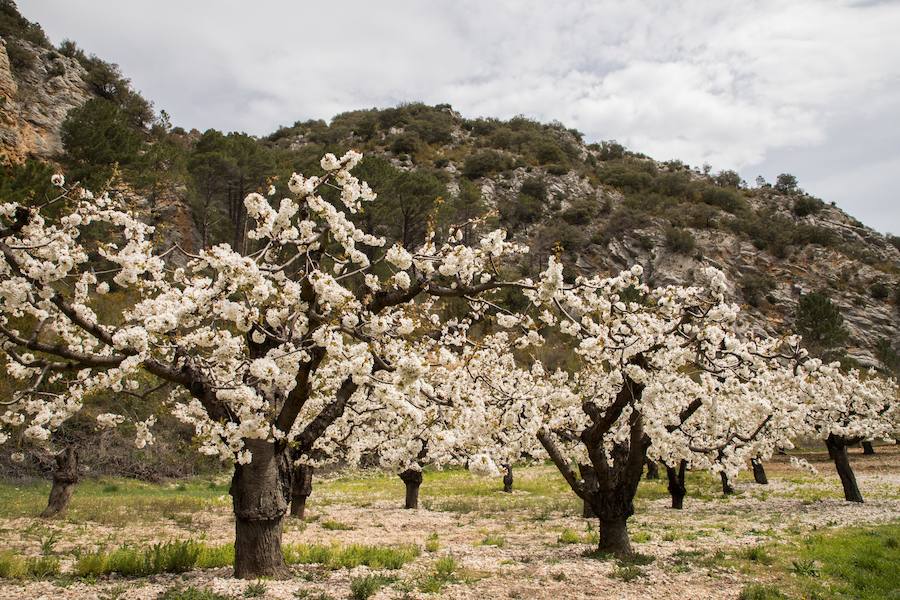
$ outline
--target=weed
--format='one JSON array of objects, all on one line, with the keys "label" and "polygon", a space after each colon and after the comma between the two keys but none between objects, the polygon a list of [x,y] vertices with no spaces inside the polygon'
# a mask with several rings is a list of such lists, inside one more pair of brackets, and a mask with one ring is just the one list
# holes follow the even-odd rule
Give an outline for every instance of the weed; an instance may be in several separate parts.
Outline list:
[{"label": "weed", "polygon": [[643,571],[637,565],[619,565],[611,572],[611,576],[626,582],[628,582],[644,575]]},{"label": "weed", "polygon": [[351,597],[354,600],[366,600],[373,595],[380,589],[396,580],[395,578],[378,575],[367,575],[362,577],[352,578],[350,583]]},{"label": "weed", "polygon": [[323,529],[330,530],[351,530],[355,528],[350,525],[333,520],[326,520],[320,523],[320,524]]},{"label": "weed", "polygon": [[268,588],[265,582],[261,581],[257,581],[247,585],[243,593],[243,597],[248,598],[261,598],[265,597]]},{"label": "weed", "polygon": [[749,584],[743,588],[737,600],[787,600],[787,596],[782,593],[779,589],[772,585],[754,584]]},{"label": "weed", "polygon": [[439,548],[439,544],[438,535],[435,531],[427,537],[425,544],[425,550],[428,552],[436,552]]},{"label": "weed", "polygon": [[166,591],[159,597],[159,600],[231,600],[231,597],[216,593],[210,590],[190,586],[186,588],[173,588]]},{"label": "weed", "polygon": [[495,534],[488,534],[481,540],[480,545],[485,546],[491,546],[501,548],[505,546],[506,542],[505,538]]}]

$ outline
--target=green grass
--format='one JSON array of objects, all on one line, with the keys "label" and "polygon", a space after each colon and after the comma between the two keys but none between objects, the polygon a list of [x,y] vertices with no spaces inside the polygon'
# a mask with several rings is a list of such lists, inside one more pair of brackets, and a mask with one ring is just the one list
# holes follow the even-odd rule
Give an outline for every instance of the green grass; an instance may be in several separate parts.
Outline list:
[{"label": "green grass", "polygon": [[[176,484],[157,484],[122,478],[105,478],[96,480],[84,479],[77,486],[64,520],[72,523],[93,522],[105,525],[124,527],[139,522],[154,522],[172,518],[180,514],[202,513],[214,509],[229,510],[231,500],[227,496],[227,484],[220,484],[207,478],[186,480]],[[45,508],[50,488],[50,482],[37,481],[22,483],[0,483],[0,518],[36,517]]]},{"label": "green grass", "polygon": [[186,588],[173,588],[166,591],[159,597],[159,600],[232,600],[232,597],[224,595],[208,590],[190,586]]},{"label": "green grass", "polygon": [[[137,577],[161,573],[181,573],[197,568],[215,568],[233,565],[234,557],[233,545],[210,546],[199,542],[190,540],[157,544],[145,549],[139,549],[132,546],[122,546],[109,552],[99,551],[83,554],[76,561],[73,573],[80,577],[98,577],[114,573],[128,577]],[[355,544],[345,546],[325,545],[288,544],[283,547],[286,563],[291,564],[319,564],[331,570],[364,566],[374,569],[398,569],[420,556],[420,547],[413,545],[386,546]],[[22,568],[17,562],[13,572],[18,573]]]},{"label": "green grass", "polygon": [[336,531],[352,530],[354,527],[350,525],[337,521],[333,520],[325,520],[320,523],[321,527],[327,530]]},{"label": "green grass", "polygon": [[440,545],[438,535],[436,532],[432,532],[426,540],[425,545],[425,550],[431,553],[435,552],[439,549]]},{"label": "green grass", "polygon": [[52,556],[30,557],[23,557],[9,551],[2,551],[0,555],[0,579],[44,579],[56,576],[60,573],[60,562],[58,558]]},{"label": "green grass", "polygon": [[350,587],[352,600],[366,600],[375,594],[383,587],[395,581],[395,578],[381,575],[373,575],[371,574],[360,577],[351,578]]},{"label": "green grass", "polygon": [[[750,548],[738,553],[737,557],[746,561],[744,568],[749,574],[775,581],[763,586],[748,586],[740,597],[749,600],[767,600],[779,598],[829,598],[861,600],[879,600],[896,597],[900,587],[900,522],[878,526],[842,528],[808,535],[791,542]],[[773,595],[777,590],[781,595]]]},{"label": "green grass", "polygon": [[506,542],[505,538],[496,534],[488,534],[480,541],[479,545],[484,546],[488,546],[501,548],[505,546]]},{"label": "green grass", "polygon": [[451,556],[447,556],[441,558],[436,561],[432,569],[419,583],[419,588],[422,592],[429,593],[439,593],[447,584],[457,582],[456,574],[458,567],[456,560]]},{"label": "green grass", "polygon": [[737,600],[787,600],[788,597],[783,594],[777,587],[771,585],[757,584],[749,584],[743,588]]},{"label": "green grass", "polygon": [[284,547],[285,560],[289,564],[320,564],[329,569],[354,568],[360,566],[366,566],[373,569],[399,569],[419,556],[421,552],[420,547],[413,545],[380,546],[376,545],[353,544],[345,546],[333,545],[323,545],[291,544]]}]

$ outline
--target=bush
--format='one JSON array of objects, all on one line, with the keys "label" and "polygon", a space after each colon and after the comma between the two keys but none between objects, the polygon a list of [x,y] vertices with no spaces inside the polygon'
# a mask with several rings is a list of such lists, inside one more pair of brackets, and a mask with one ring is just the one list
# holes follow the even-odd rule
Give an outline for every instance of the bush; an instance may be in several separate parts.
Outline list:
[{"label": "bush", "polygon": [[524,194],[543,202],[547,200],[548,189],[546,183],[542,177],[530,177],[524,180],[520,188],[520,194]]},{"label": "bush", "polygon": [[395,154],[413,154],[417,151],[419,144],[419,140],[415,135],[409,134],[401,134],[394,138],[394,139],[390,146],[390,150]]},{"label": "bush", "polygon": [[824,293],[812,293],[801,296],[795,316],[795,329],[803,338],[803,342],[812,353],[825,357],[842,344],[848,339],[849,333],[843,323],[843,318],[839,310]]},{"label": "bush", "polygon": [[823,206],[822,201],[809,196],[803,196],[795,200],[793,204],[793,211],[796,216],[803,217],[817,213]]},{"label": "bush", "polygon": [[482,150],[468,156],[465,161],[463,167],[463,175],[470,179],[475,179],[499,172],[507,170],[511,167],[511,160],[506,156],[499,152],[492,150]]},{"label": "bush", "polygon": [[32,69],[36,62],[36,58],[34,54],[20,42],[14,39],[10,39],[6,45],[6,50],[11,69],[15,72],[20,72]]},{"label": "bush", "polygon": [[747,209],[747,204],[737,191],[731,188],[717,187],[710,186],[703,189],[701,196],[701,200],[706,204],[720,208],[730,213],[736,213]]},{"label": "bush", "polygon": [[352,578],[350,583],[351,597],[354,600],[366,600],[370,597],[375,594],[383,587],[394,581],[396,579],[380,575],[367,575],[365,576]]},{"label": "bush", "polygon": [[890,294],[890,288],[884,282],[880,281],[876,281],[871,285],[870,290],[871,295],[874,299],[881,300],[887,300]]},{"label": "bush", "polygon": [[689,230],[673,227],[668,227],[665,232],[665,244],[668,249],[674,252],[682,254],[689,254],[696,248],[696,240]]},{"label": "bush", "polygon": [[745,274],[741,281],[741,288],[744,296],[748,304],[755,307],[759,306],[762,300],[775,286],[775,281],[767,275]]}]

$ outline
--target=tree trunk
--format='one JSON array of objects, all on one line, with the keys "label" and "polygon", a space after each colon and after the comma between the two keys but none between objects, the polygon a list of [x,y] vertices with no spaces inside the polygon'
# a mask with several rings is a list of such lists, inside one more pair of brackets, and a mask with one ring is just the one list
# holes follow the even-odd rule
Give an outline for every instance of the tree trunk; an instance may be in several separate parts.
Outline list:
[{"label": "tree trunk", "polygon": [[677,470],[673,467],[666,465],[666,469],[668,481],[668,488],[671,498],[671,508],[679,510],[683,508],[683,501],[686,494],[685,480],[686,462],[681,460]]},{"label": "tree trunk", "polygon": [[503,478],[503,491],[510,494],[513,490],[513,470],[511,464],[504,465],[505,471]]},{"label": "tree trunk", "polygon": [[841,481],[846,501],[858,502],[863,503],[863,498],[859,490],[854,473],[850,464],[848,455],[846,442],[837,436],[829,435],[825,442],[830,456],[834,462]]},{"label": "tree trunk", "polygon": [[863,455],[874,455],[875,451],[871,441],[862,441]]},{"label": "tree trunk", "polygon": [[[597,478],[592,466],[588,464],[580,464],[579,467],[581,478],[585,483],[585,487],[591,492],[595,492],[598,487]],[[590,504],[587,499],[584,499],[582,513],[583,518],[594,518],[596,516]]]},{"label": "tree trunk", "polygon": [[418,503],[419,491],[423,478],[422,471],[418,470],[409,469],[399,474],[399,476],[406,486],[405,502],[404,509],[418,509]]},{"label": "tree trunk", "polygon": [[46,518],[64,514],[66,511],[78,480],[78,455],[76,449],[72,446],[68,446],[55,456],[56,466],[53,476],[53,482],[47,506],[40,516]]},{"label": "tree trunk", "polygon": [[656,462],[651,460],[647,460],[646,463],[647,470],[646,475],[646,479],[651,480],[658,480],[660,476],[658,466]]},{"label": "tree trunk", "polygon": [[727,474],[724,471],[720,472],[720,477],[722,484],[722,489],[723,495],[729,495],[734,494],[735,491],[728,478]]},{"label": "tree trunk", "polygon": [[312,480],[314,468],[307,465],[300,465],[294,469],[292,485],[291,504],[290,512],[291,516],[301,519],[305,518],[305,509],[307,500],[312,491]]},{"label": "tree trunk", "polygon": [[764,467],[762,463],[759,459],[753,458],[755,459],[751,459],[751,464],[753,472],[755,483],[762,485],[767,485],[768,481]]},{"label": "tree trunk", "polygon": [[274,578],[286,578],[290,576],[281,548],[282,526],[283,517],[287,512],[291,495],[292,464],[287,451],[272,443],[255,439],[245,441],[245,446],[252,454],[252,461],[245,465],[236,465],[230,489],[235,517],[235,552],[234,577],[243,579]]},{"label": "tree trunk", "polygon": [[598,551],[613,554],[617,556],[626,556],[632,554],[632,550],[627,530],[627,517],[621,517],[606,519],[600,518]]}]

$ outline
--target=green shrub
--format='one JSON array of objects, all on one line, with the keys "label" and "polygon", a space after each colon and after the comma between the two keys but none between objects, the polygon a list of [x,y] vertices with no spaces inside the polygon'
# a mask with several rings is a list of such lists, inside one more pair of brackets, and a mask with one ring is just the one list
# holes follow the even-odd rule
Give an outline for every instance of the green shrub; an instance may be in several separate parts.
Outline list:
[{"label": "green shrub", "polygon": [[774,586],[761,584],[749,584],[743,588],[737,600],[788,600],[788,597]]},{"label": "green shrub", "polygon": [[114,163],[127,164],[136,158],[141,142],[140,136],[127,119],[127,115],[111,101],[101,98],[95,98],[69,112],[61,128],[61,137],[68,159],[79,165],[109,166]]},{"label": "green shrub", "polygon": [[202,589],[191,586],[184,588],[173,588],[166,591],[159,597],[159,600],[233,600],[231,596],[219,594],[210,590]]},{"label": "green shrub", "polygon": [[351,597],[354,600],[366,600],[377,592],[383,587],[395,581],[395,579],[381,575],[369,575],[352,578],[350,583]]},{"label": "green shrub", "polygon": [[815,355],[827,356],[835,349],[845,343],[849,336],[849,332],[844,325],[840,311],[825,294],[815,292],[801,296],[795,316],[795,329],[803,338],[804,345]]},{"label": "green shrub", "polygon": [[261,581],[257,581],[247,585],[243,593],[243,597],[248,598],[261,598],[265,597],[267,590],[267,586],[265,582]]},{"label": "green shrub", "polygon": [[475,179],[510,169],[512,165],[511,159],[502,153],[492,150],[481,150],[468,156],[465,161],[463,167],[463,175],[470,179]]},{"label": "green shrub", "polygon": [[870,290],[871,295],[874,299],[881,300],[887,300],[890,294],[890,288],[883,281],[877,281],[871,285]]},{"label": "green shrub", "polygon": [[26,560],[22,557],[10,551],[2,551],[0,554],[0,578],[5,579],[23,579],[27,577],[28,573],[28,568]]},{"label": "green shrub", "polygon": [[735,213],[746,210],[748,206],[746,202],[741,196],[739,192],[731,188],[709,186],[704,189],[701,194],[701,200],[706,204],[717,207],[730,213]]},{"label": "green shrub", "polygon": [[665,232],[665,244],[668,249],[674,252],[682,254],[689,254],[696,248],[696,240],[689,230],[673,227],[668,227]]},{"label": "green shrub", "polygon": [[741,288],[744,296],[748,304],[755,307],[760,305],[763,299],[775,288],[775,282],[769,275],[748,273],[744,275],[741,281]]},{"label": "green shrub", "polygon": [[395,154],[415,154],[419,146],[419,140],[417,136],[408,133],[404,133],[395,137],[390,145],[390,150]]},{"label": "green shrub", "polygon": [[793,213],[799,217],[804,217],[818,212],[823,206],[822,201],[809,196],[803,196],[796,199],[793,204]]}]

